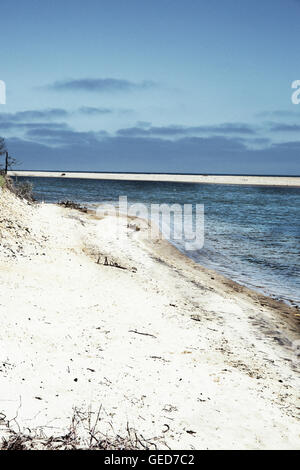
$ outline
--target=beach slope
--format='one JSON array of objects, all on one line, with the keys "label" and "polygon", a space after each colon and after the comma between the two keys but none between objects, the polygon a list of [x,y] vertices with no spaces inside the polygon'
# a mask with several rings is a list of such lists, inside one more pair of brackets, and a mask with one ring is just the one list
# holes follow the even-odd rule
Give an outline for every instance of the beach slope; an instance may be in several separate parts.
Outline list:
[{"label": "beach slope", "polygon": [[78,434],[82,447],[91,445],[91,433],[82,424],[86,415],[91,420],[94,434],[100,436],[122,435],[132,428],[146,441],[161,449],[288,449],[299,448],[300,425],[297,419],[299,380],[296,348],[299,343],[298,311],[240,286],[192,262],[165,241],[146,239],[146,223],[138,220],[126,220],[121,231],[116,231],[117,221],[115,217],[96,218],[92,215],[50,204],[30,205],[5,190],[0,194],[0,322],[0,438],[8,435],[8,425],[17,432],[50,437],[67,435],[73,417],[77,415]]}]

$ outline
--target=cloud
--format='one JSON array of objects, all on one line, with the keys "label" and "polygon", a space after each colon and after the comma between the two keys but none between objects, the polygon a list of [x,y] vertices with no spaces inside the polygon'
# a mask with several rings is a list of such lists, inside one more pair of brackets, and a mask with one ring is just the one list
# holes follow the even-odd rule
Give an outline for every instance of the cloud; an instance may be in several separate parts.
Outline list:
[{"label": "cloud", "polygon": [[269,138],[261,137],[262,138],[258,137],[260,138],[255,138],[251,140],[252,145],[253,144],[256,144],[262,146],[266,146],[270,144],[271,144],[271,140]]},{"label": "cloud", "polygon": [[256,117],[263,118],[267,117],[280,118],[295,118],[295,117],[299,118],[300,116],[300,112],[295,110],[296,111],[288,110],[275,110],[273,111],[264,111],[256,114]]},{"label": "cloud", "polygon": [[23,124],[26,130],[25,138],[40,143],[44,143],[50,146],[73,146],[74,144],[87,145],[102,145],[106,142],[128,146],[146,146],[155,144],[164,147],[167,141],[169,146],[178,144],[190,147],[201,146],[202,150],[219,150],[230,149],[231,152],[245,147],[246,143],[244,139],[237,137],[218,136],[204,137],[184,135],[175,141],[171,131],[169,140],[165,139],[165,134],[161,136],[144,135],[146,136],[120,135],[119,131],[115,136],[110,134],[103,130],[97,131],[82,132],[74,130],[65,124],[58,124],[55,127],[54,123],[38,123],[36,126],[34,123]]},{"label": "cloud", "polygon": [[[114,136],[103,130],[83,132],[79,131],[73,129],[65,123],[31,122],[29,123],[7,123],[7,127],[21,129],[25,130],[25,138],[35,142],[44,143],[50,146],[65,146],[77,144],[88,145],[92,145],[97,144],[105,139],[109,139],[115,142],[124,142],[127,146],[132,142],[134,146],[139,142],[145,144],[156,142],[163,146],[165,142],[174,143],[179,142],[190,147],[201,143],[202,148],[208,149],[211,144],[215,147],[220,144],[219,148],[220,152],[224,146],[231,146],[231,150],[234,151],[238,148],[251,145],[262,146],[270,142],[266,139],[253,138],[251,130],[242,125],[229,124],[217,126],[199,127],[168,126],[164,127],[146,127],[150,125],[147,121],[143,123],[144,127],[136,127],[118,130]],[[197,134],[200,130],[204,135],[200,136]],[[227,132],[232,134],[226,136]],[[237,135],[233,135],[236,131]],[[212,134],[208,135],[210,131]]]},{"label": "cloud", "polygon": [[0,123],[5,121],[18,122],[24,121],[41,120],[47,120],[64,118],[69,116],[69,111],[59,108],[51,108],[53,109],[33,110],[24,111],[13,113],[0,113]]},{"label": "cloud", "polygon": [[[300,146],[300,141],[289,141],[287,142],[283,142],[275,144],[272,145],[272,148],[283,150],[296,150],[298,153],[299,156]],[[299,162],[299,158],[298,156],[298,160]]]},{"label": "cloud", "polygon": [[26,129],[46,127],[50,129],[64,129],[69,127],[66,123],[62,122],[48,123],[50,122],[44,123],[46,122],[25,122],[5,121],[1,121],[0,119],[0,132],[4,130],[4,131],[9,130],[22,130]]},{"label": "cloud", "polygon": [[[95,133],[78,133],[74,131],[64,132],[41,131],[33,133],[36,139],[45,139],[36,141],[21,139],[8,139],[8,145],[15,157],[22,156],[22,169],[102,171],[171,172],[254,174],[300,174],[299,158],[300,142],[291,142],[284,144],[275,144],[265,149],[250,149],[239,138],[214,136],[208,137],[185,137],[174,141],[153,137],[132,138],[131,137],[102,135]],[[60,144],[55,147],[52,146],[53,140]]]},{"label": "cloud", "polygon": [[[0,135],[2,129],[16,129],[16,134],[24,134],[22,138],[7,138],[9,149],[24,162],[23,169],[37,169],[101,171],[180,172],[208,173],[300,174],[299,154],[300,150],[300,142],[273,143],[267,138],[258,133],[259,128],[245,124],[227,123],[210,126],[154,126],[149,122],[138,122],[136,126],[122,129],[113,134],[109,134],[103,130],[83,132],[72,129],[67,123],[44,120],[19,121],[19,113],[15,113],[15,121],[4,121],[2,114],[0,121]],[[80,113],[95,116],[106,113],[105,108],[90,107],[77,109],[69,114]],[[264,129],[270,130],[272,125],[274,129],[288,124],[274,123],[264,124]],[[38,115],[27,113],[28,118]]]},{"label": "cloud", "polygon": [[74,115],[76,113],[86,115],[91,117],[95,116],[94,117],[102,115],[117,113],[118,114],[127,114],[134,113],[133,109],[128,109],[124,108],[124,109],[120,108],[112,109],[114,108],[94,107],[83,106],[76,111],[74,111]]},{"label": "cloud", "polygon": [[253,135],[257,132],[253,128],[245,124],[226,123],[214,126],[196,126],[188,127],[171,125],[173,126],[155,127],[148,127],[144,126],[127,128],[118,130],[118,134],[122,136],[135,137],[150,136],[173,137],[187,136],[191,135],[208,134],[239,135]]},{"label": "cloud", "polygon": [[54,146],[75,145],[73,144],[89,145],[93,144],[108,134],[104,131],[94,132],[83,132],[75,131],[69,128],[60,128],[56,129],[48,126],[38,127],[30,129],[26,132],[26,137],[33,140],[46,143],[48,145]]},{"label": "cloud", "polygon": [[47,89],[54,91],[82,91],[98,93],[109,92],[128,92],[142,90],[147,90],[155,87],[158,85],[155,82],[151,81],[133,82],[128,80],[123,79],[107,78],[86,78],[84,79],[72,79],[68,80],[58,81],[46,86]]},{"label": "cloud", "polygon": [[[85,115],[91,117],[97,117],[97,116],[115,113],[128,113],[133,111],[126,109],[118,109],[99,107],[93,107],[83,106],[77,109],[69,110],[59,108],[55,108],[35,110],[30,110],[13,113],[0,113],[0,126],[8,128],[9,127],[17,127],[17,125],[12,124],[40,121],[51,121],[57,119],[66,119],[78,115]],[[25,124],[22,124],[22,127],[25,127]]]},{"label": "cloud", "polygon": [[276,123],[271,123],[270,126],[270,131],[273,132],[300,132],[300,125],[298,124],[294,124]]},{"label": "cloud", "polygon": [[113,112],[113,110],[108,108],[87,107],[86,107],[81,107],[78,111],[83,114],[91,116],[101,115],[104,114],[108,114]]}]

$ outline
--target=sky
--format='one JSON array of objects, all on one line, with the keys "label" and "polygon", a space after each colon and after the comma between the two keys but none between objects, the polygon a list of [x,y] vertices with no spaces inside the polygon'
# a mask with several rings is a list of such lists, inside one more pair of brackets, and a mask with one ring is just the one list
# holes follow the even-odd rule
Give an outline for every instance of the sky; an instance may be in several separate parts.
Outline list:
[{"label": "sky", "polygon": [[300,175],[300,104],[292,104],[292,83],[300,78],[300,0],[47,0],[1,0],[0,79],[6,83],[6,104],[0,104],[0,135],[6,139],[9,152],[19,161],[18,169],[58,170],[195,173],[270,174]]}]

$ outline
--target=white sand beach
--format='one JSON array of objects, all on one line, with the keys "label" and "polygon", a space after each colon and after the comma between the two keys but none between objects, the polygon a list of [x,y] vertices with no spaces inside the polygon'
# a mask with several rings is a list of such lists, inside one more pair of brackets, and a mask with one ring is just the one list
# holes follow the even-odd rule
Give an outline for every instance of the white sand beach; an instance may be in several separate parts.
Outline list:
[{"label": "white sand beach", "polygon": [[[131,220],[118,235],[115,231],[117,219],[111,216],[98,220],[92,215],[50,204],[30,205],[3,189],[0,199],[0,439],[7,435],[7,421],[15,431],[31,435],[60,436],[67,433],[74,413],[90,413],[94,422],[99,411],[97,427],[103,435],[124,434],[128,426],[162,449],[300,449],[298,357],[296,347],[299,342],[299,311],[256,293],[194,263],[165,241],[146,240],[146,224],[138,220]],[[88,440],[86,428],[79,429],[84,446]]]},{"label": "white sand beach", "polygon": [[10,171],[9,176],[34,177],[76,178],[85,179],[114,180],[171,182],[194,183],[212,184],[247,185],[278,186],[283,186],[300,187],[300,177],[294,176],[250,176],[228,175],[203,175],[171,174],[153,174],[131,173],[108,173],[68,172],[14,171]]}]

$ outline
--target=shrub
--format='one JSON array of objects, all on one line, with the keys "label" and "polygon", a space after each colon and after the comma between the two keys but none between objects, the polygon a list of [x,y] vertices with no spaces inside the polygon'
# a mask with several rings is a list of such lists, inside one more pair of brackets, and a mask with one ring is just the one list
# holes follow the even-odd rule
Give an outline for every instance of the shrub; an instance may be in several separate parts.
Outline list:
[{"label": "shrub", "polygon": [[24,199],[30,202],[31,203],[35,202],[35,199],[33,195],[33,187],[32,183],[28,182],[29,181],[21,182],[22,183],[13,181],[13,179],[7,176],[3,176],[5,177],[1,177],[4,179],[4,183],[7,189],[9,190],[18,197],[22,199]]},{"label": "shrub", "polygon": [[17,197],[24,199],[32,203],[33,202],[35,201],[33,194],[33,187],[32,183],[26,181],[22,183],[18,183],[14,185],[14,193],[15,193]]}]

